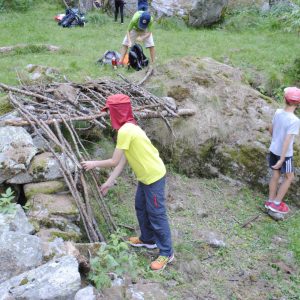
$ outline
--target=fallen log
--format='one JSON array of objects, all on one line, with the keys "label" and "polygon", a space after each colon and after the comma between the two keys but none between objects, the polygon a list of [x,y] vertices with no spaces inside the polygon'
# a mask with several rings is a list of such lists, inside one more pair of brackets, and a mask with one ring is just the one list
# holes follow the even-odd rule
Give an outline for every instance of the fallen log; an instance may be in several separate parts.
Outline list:
[{"label": "fallen log", "polygon": [[[134,110],[136,116],[141,119],[156,118],[160,118],[168,116],[168,112],[166,111],[159,112],[149,111],[144,112],[140,111],[135,112]],[[90,121],[98,118],[107,116],[108,115],[105,111],[101,113],[89,116],[74,117],[69,118],[64,115],[62,116],[65,117],[65,121]],[[2,125],[11,126],[26,126],[31,125],[28,121],[24,120],[19,121],[15,120],[5,120],[0,126]],[[195,111],[191,109],[182,109],[178,110],[177,114],[182,117],[195,115]],[[51,125],[55,122],[59,122],[59,123],[63,122],[63,120],[59,118],[56,119],[50,119],[43,122],[47,124],[47,125]],[[35,121],[31,123],[35,124]]]}]

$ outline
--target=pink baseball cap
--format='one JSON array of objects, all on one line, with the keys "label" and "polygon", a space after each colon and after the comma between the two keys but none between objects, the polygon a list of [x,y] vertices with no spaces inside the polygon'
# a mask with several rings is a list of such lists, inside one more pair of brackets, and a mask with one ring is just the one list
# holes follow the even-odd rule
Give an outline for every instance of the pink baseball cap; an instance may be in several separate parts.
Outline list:
[{"label": "pink baseball cap", "polygon": [[296,103],[296,104],[300,103],[300,89],[296,87],[288,87],[284,89],[284,96],[287,102],[290,103]]}]

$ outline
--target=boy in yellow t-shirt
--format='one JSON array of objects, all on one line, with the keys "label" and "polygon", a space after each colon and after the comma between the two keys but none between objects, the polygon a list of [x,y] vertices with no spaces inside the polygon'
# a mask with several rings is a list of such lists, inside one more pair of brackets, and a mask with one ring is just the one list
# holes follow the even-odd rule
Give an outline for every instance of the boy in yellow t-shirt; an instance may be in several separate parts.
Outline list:
[{"label": "boy in yellow t-shirt", "polygon": [[115,167],[113,171],[107,180],[101,187],[102,194],[105,195],[112,186],[115,180],[121,173],[127,161],[133,170],[138,180],[138,185],[135,200],[135,207],[137,217],[141,231],[141,237],[131,237],[129,240],[131,245],[135,247],[145,247],[149,249],[159,248],[160,252],[158,258],[150,264],[151,270],[160,270],[164,269],[166,265],[174,259],[170,229],[166,212],[165,201],[165,178],[166,170],[157,150],[153,145],[143,130],[137,125],[133,115],[129,97],[123,94],[117,94],[107,98],[106,104],[103,110],[109,110],[112,127],[118,131],[116,148],[111,159],[99,161],[85,161],[81,163],[85,170],[89,170],[98,167]]}]

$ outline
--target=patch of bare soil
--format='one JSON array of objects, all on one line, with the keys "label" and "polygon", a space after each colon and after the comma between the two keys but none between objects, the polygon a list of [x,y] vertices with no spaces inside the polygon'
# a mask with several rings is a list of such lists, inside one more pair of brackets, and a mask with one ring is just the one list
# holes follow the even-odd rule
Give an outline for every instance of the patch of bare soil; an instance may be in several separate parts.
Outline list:
[{"label": "patch of bare soil", "polygon": [[175,298],[188,299],[292,299],[293,296],[298,297],[291,291],[288,297],[287,287],[291,285],[290,279],[292,274],[299,274],[299,266],[295,265],[293,260],[283,256],[277,258],[278,254],[288,253],[286,236],[273,235],[275,230],[269,228],[280,226],[261,211],[257,206],[262,206],[264,198],[244,188],[236,187],[224,182],[215,180],[191,179],[176,175],[171,175],[168,179],[168,205],[170,209],[170,217],[176,254],[176,262],[172,268],[178,271],[183,280],[182,286],[172,288]]},{"label": "patch of bare soil", "polygon": [[[163,271],[163,286],[170,299],[244,299],[282,299],[299,299],[299,288],[297,284],[299,280],[299,269],[292,252],[288,249],[289,242],[281,223],[270,219],[260,208],[264,200],[263,196],[255,193],[244,187],[238,187],[223,181],[194,178],[189,178],[175,174],[169,174],[167,179],[167,204],[175,252],[175,261]],[[142,252],[149,261],[156,256],[156,252],[151,251],[146,254]],[[127,198],[126,205],[134,206],[133,202]]]}]

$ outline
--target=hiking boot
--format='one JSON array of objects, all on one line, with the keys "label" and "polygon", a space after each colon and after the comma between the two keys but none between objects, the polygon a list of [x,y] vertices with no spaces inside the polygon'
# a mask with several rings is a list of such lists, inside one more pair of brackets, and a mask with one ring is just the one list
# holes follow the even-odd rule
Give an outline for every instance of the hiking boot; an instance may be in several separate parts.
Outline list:
[{"label": "hiking boot", "polygon": [[157,248],[157,246],[154,242],[154,244],[148,244],[143,242],[137,237],[130,237],[129,240],[130,245],[134,247],[144,247],[148,249],[153,249]]},{"label": "hiking boot", "polygon": [[289,208],[286,203],[282,202],[281,203],[277,205],[273,202],[269,205],[268,204],[268,209],[269,209],[274,212],[285,214],[289,212]]},{"label": "hiking boot", "polygon": [[151,263],[150,268],[154,271],[159,271],[164,269],[168,263],[172,262],[174,258],[174,254],[172,254],[172,255],[168,257],[169,256],[158,256],[158,258],[156,260]]}]

